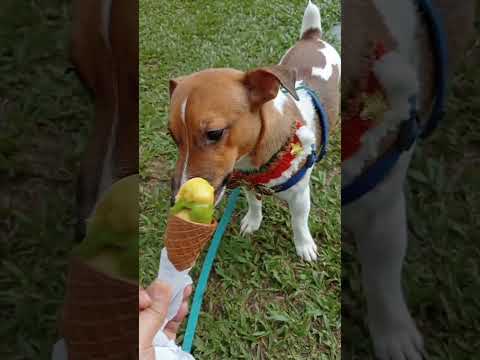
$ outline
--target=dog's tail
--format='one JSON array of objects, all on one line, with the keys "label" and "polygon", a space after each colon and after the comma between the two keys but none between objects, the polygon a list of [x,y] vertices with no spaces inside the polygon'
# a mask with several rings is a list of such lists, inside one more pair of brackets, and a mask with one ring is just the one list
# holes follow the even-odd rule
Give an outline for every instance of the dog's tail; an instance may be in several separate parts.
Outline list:
[{"label": "dog's tail", "polygon": [[317,37],[322,35],[322,28],[320,11],[317,5],[316,5],[309,0],[308,4],[305,10],[302,25],[300,37],[302,39],[308,39],[314,36]]}]

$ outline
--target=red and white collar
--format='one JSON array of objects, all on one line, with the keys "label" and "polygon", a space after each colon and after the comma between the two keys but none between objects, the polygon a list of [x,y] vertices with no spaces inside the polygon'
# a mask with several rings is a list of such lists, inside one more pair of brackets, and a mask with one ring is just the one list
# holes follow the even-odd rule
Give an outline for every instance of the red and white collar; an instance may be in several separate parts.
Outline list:
[{"label": "red and white collar", "polygon": [[248,170],[235,170],[232,175],[230,181],[230,187],[236,187],[242,185],[255,189],[260,193],[263,189],[275,186],[284,182],[294,175],[301,167],[313,150],[313,144],[315,144],[315,136],[310,128],[309,128],[301,122],[297,120],[295,126],[295,131],[287,143],[264,165],[260,169]]},{"label": "red and white collar", "polygon": [[361,90],[359,94],[352,98],[349,102],[348,111],[342,120],[342,137],[341,156],[342,162],[347,160],[355,155],[362,145],[362,138],[370,129],[374,128],[384,113],[389,108],[384,88],[375,75],[373,68],[374,63],[382,59],[386,53],[385,47],[382,43],[378,43],[375,47],[374,52],[374,56],[370,64],[367,76],[360,85]]}]

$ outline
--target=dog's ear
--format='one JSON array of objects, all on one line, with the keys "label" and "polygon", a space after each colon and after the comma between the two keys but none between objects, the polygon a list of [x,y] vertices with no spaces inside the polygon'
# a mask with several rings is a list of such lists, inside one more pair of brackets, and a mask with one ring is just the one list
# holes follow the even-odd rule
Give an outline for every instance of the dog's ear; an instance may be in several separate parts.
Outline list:
[{"label": "dog's ear", "polygon": [[172,79],[170,79],[169,82],[169,92],[170,98],[171,100],[174,91],[178,85],[185,77],[183,76]]},{"label": "dog's ear", "polygon": [[259,106],[273,99],[277,96],[281,84],[297,101],[299,99],[295,89],[296,75],[296,70],[282,65],[276,65],[274,66],[261,68],[248,71],[245,76],[244,83],[248,90],[251,103],[255,106]]}]

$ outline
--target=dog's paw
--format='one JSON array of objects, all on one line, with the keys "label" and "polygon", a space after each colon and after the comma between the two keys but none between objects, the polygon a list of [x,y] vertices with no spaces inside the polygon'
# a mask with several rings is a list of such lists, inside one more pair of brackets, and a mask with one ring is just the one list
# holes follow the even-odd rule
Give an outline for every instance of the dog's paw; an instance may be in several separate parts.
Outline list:
[{"label": "dog's paw", "polygon": [[318,260],[317,259],[318,255],[317,251],[317,247],[313,239],[311,241],[304,243],[301,245],[296,245],[296,251],[298,255],[299,256],[304,260],[309,262]]},{"label": "dog's paw", "polygon": [[421,335],[412,321],[408,321],[407,323],[396,326],[388,326],[388,328],[378,328],[372,331],[371,330],[376,357],[380,360],[395,360],[399,359],[404,360],[417,360],[428,359],[424,348],[423,339]]},{"label": "dog's paw", "polygon": [[241,226],[240,230],[242,235],[246,234],[250,234],[258,230],[260,227],[262,220],[262,215],[258,216],[255,215],[257,214],[252,214],[249,210],[247,213],[241,221]]}]

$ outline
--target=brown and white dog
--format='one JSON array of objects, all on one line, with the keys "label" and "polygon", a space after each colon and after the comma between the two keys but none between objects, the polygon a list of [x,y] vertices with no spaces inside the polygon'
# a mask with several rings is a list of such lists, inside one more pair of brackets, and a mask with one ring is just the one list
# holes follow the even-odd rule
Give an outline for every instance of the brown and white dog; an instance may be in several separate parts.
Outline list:
[{"label": "brown and white dog", "polygon": [[[345,110],[342,115],[342,183],[346,186],[392,145],[398,134],[401,123],[410,116],[409,97],[416,96],[418,100],[420,120],[429,117],[434,91],[434,64],[432,60],[432,44],[427,35],[425,19],[419,12],[415,0],[392,1],[388,0],[344,1],[342,17],[342,52],[344,71],[342,78],[342,103]],[[407,227],[404,185],[408,168],[415,145],[404,152],[391,172],[376,188],[354,202],[342,208],[342,228],[355,238],[362,267],[362,282],[368,308],[368,323],[377,357],[383,359],[419,360],[424,356],[423,340],[407,308],[401,285],[401,272],[407,244]],[[462,56],[473,32],[474,14],[474,1],[432,0],[433,4],[443,16],[452,68]],[[362,80],[375,76],[380,92],[371,91],[370,114],[363,116],[348,106],[365,90],[361,87]],[[356,127],[365,128],[366,124],[371,127],[362,134]],[[377,44],[381,44],[381,53],[374,54]],[[387,106],[382,106],[381,96],[385,96]]]},{"label": "brown and white dog", "polygon": [[73,4],[72,49],[72,60],[80,76],[88,88],[92,91],[95,103],[95,117],[86,151],[81,163],[80,174],[77,187],[77,214],[78,220],[76,238],[81,241],[85,228],[85,221],[90,215],[100,195],[117,180],[138,172],[138,4],[138,0],[75,0]]},{"label": "brown and white dog", "polygon": [[[340,57],[334,48],[322,39],[321,17],[318,7],[309,2],[304,15],[300,40],[285,55],[279,65],[255,69],[245,72],[232,69],[209,69],[175,79],[170,82],[171,105],[169,119],[169,130],[180,152],[172,185],[174,195],[186,180],[193,177],[204,177],[215,187],[217,203],[233,175],[241,175],[250,189],[246,191],[249,209],[241,224],[241,231],[247,234],[258,229],[262,220],[261,202],[253,188],[260,184],[267,189],[286,181],[302,167],[307,157],[319,143],[321,128],[311,98],[305,90],[296,90],[296,86],[302,81],[315,90],[327,113],[332,129],[339,119],[339,105]],[[308,227],[308,219],[310,208],[310,168],[301,181],[288,190],[277,193],[278,197],[287,201],[290,209],[296,250],[299,256],[308,261],[316,260],[317,256],[317,247]],[[250,181],[253,177],[263,180],[254,183]]]}]

